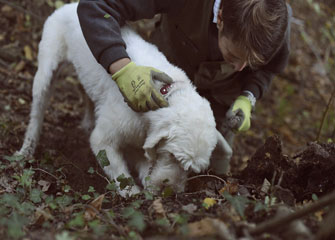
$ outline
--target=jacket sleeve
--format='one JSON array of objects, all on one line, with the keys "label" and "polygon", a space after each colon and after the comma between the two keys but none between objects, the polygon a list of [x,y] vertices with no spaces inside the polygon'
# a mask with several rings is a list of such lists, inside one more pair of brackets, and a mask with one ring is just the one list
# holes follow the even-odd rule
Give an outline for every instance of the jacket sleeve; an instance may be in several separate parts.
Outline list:
[{"label": "jacket sleeve", "polygon": [[284,43],[281,48],[278,52],[269,63],[260,69],[255,71],[251,71],[246,75],[245,84],[242,90],[247,90],[252,92],[257,99],[260,99],[268,90],[275,75],[282,72],[287,65],[289,56],[290,47],[289,49],[289,43],[288,39]]},{"label": "jacket sleeve", "polygon": [[256,71],[251,71],[246,75],[245,80],[246,84],[244,85],[243,90],[247,90],[252,92],[256,98],[256,99],[260,99],[268,90],[275,75],[279,73],[283,72],[288,63],[289,56],[290,50],[290,28],[292,13],[291,7],[287,4],[288,10],[288,25],[285,36],[285,39],[281,47],[275,55],[268,64],[264,66],[260,69]]},{"label": "jacket sleeve", "polygon": [[77,11],[81,28],[85,39],[91,51],[98,62],[108,71],[109,65],[119,59],[127,57],[125,42],[122,40],[120,28],[127,20],[132,21],[147,18],[152,18],[155,14],[168,12],[173,4],[178,0],[107,0],[80,0]]}]

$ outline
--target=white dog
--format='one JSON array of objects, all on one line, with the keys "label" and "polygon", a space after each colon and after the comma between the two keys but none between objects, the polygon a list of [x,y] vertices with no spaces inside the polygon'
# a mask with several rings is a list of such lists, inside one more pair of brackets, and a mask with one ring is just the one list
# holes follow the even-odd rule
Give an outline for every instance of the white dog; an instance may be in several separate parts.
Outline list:
[{"label": "white dog", "polygon": [[[128,107],[116,84],[108,73],[96,62],[87,45],[81,31],[76,11],[77,3],[68,4],[54,12],[45,23],[39,48],[38,61],[38,70],[35,76],[33,86],[33,100],[29,123],[22,148],[18,153],[25,156],[33,154],[38,140],[43,120],[44,110],[47,104],[52,75],[61,61],[66,60],[73,63],[80,81],[89,97],[93,101],[95,108],[95,125],[90,137],[90,144],[95,155],[101,150],[105,150],[110,164],[103,169],[110,179],[115,179],[122,174],[130,178],[129,167],[135,168],[144,187],[153,186],[160,186],[168,178],[170,184],[178,191],[183,190],[188,170],[192,170],[197,173],[209,167],[211,154],[215,147],[222,150],[220,161],[229,162],[232,152],[230,147],[220,133],[216,130],[214,117],[208,101],[198,95],[185,73],[180,69],[170,64],[162,53],[153,45],[143,40],[133,31],[127,27],[122,28],[122,37],[126,43],[129,56],[136,64],[155,67],[171,76],[174,81],[171,86],[158,86],[167,89],[166,97],[169,107],[143,113],[136,113]],[[139,189],[136,185],[130,191],[120,190],[121,195],[138,193]],[[94,124],[93,120],[91,124],[85,123],[86,127]],[[144,180],[150,175],[149,181]],[[86,116],[85,119],[93,119]]]}]

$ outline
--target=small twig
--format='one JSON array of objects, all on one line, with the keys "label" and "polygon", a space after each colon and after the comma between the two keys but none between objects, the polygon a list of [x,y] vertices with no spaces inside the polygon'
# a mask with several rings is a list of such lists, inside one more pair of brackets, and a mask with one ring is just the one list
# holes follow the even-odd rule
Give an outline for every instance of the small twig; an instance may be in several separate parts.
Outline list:
[{"label": "small twig", "polygon": [[274,171],[271,182],[271,186],[275,186],[276,184],[275,185],[275,180],[277,175],[277,171],[275,169]]},{"label": "small twig", "polygon": [[116,229],[117,229],[117,230],[121,236],[123,236],[127,237],[127,235],[122,228],[117,225],[112,218],[108,215],[104,209],[100,210],[107,216],[108,222],[111,225]]},{"label": "small twig", "polygon": [[[334,142],[335,138],[335,127],[334,127],[333,131],[331,135],[331,138]],[[334,125],[335,126],[335,123]]]},{"label": "small twig", "polygon": [[205,190],[199,190],[201,191],[191,192],[185,192],[184,195],[194,195],[203,193],[207,193],[207,191]]},{"label": "small twig", "polygon": [[59,178],[52,174],[43,169],[39,168],[33,168],[32,170],[40,171],[45,173],[51,176],[57,180],[59,180]]},{"label": "small twig", "polygon": [[[311,38],[309,37],[304,29],[304,26],[300,26],[299,29],[301,33],[305,34],[306,38],[305,41],[313,53],[319,63],[326,69],[325,62],[329,56],[329,54],[330,48],[326,49],[325,59],[322,59],[321,57],[320,50],[317,49],[313,43]],[[327,105],[322,117],[321,124],[319,128],[316,140],[317,141],[320,139],[321,131],[325,122],[326,117],[328,113],[332,102],[335,96],[335,90],[334,89],[329,100],[328,101]],[[332,85],[335,88],[335,81],[332,81],[332,77],[333,78],[329,71],[328,70],[325,76]],[[319,93],[319,91],[317,91],[322,98],[324,98],[322,94]]]},{"label": "small twig", "polygon": [[329,99],[328,103],[322,117],[321,123],[319,128],[317,136],[316,141],[319,141],[321,134],[322,129],[324,125],[326,117],[330,109],[330,107],[335,96],[335,88],[332,93],[330,98]]},{"label": "small twig", "polygon": [[279,179],[277,183],[277,186],[280,186],[282,182],[284,174],[284,173],[282,170],[279,178]]},{"label": "small twig", "polygon": [[214,178],[221,181],[222,182],[226,185],[227,185],[226,181],[223,179],[217,176],[213,175],[197,175],[192,177],[191,177],[186,180],[187,181],[188,181],[198,178],[205,177],[209,177]]},{"label": "small twig", "polygon": [[[85,175],[85,172],[80,168],[74,164],[70,162],[69,163],[65,163],[60,165],[59,168],[64,169],[62,168],[69,165],[74,167],[79,170],[81,174],[80,175],[81,179],[84,184],[86,184],[86,178],[82,176]],[[65,173],[64,175],[62,171],[60,171],[62,175],[66,178],[67,177]]]},{"label": "small twig", "polygon": [[323,208],[335,202],[335,191],[321,198],[316,202],[308,206],[303,208],[296,211],[291,214],[280,217],[273,218],[268,221],[262,223],[257,226],[249,231],[251,235],[258,235],[267,232],[271,232],[275,230],[279,227],[283,225],[288,224],[297,219],[298,219]]},{"label": "small twig", "polygon": [[106,180],[108,184],[112,184],[111,183],[108,178],[102,175],[97,171],[95,171],[97,175]]},{"label": "small twig", "polygon": [[320,53],[321,51],[313,44],[313,40],[311,38],[307,33],[305,30],[304,26],[299,26],[300,33],[301,32],[307,38],[303,38],[304,41],[308,46],[312,52],[315,57],[316,57],[317,61],[323,65],[324,65],[324,61],[323,63],[322,58]]},{"label": "small twig", "polygon": [[0,58],[0,64],[6,68],[9,68],[9,64],[8,64],[3,60]]}]

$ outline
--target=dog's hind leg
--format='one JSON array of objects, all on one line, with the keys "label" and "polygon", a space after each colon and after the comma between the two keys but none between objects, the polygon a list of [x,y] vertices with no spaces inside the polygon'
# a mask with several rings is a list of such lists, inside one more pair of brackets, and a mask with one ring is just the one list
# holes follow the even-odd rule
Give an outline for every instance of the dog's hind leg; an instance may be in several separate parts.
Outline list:
[{"label": "dog's hind leg", "polygon": [[[33,155],[38,142],[42,126],[44,115],[45,110],[48,105],[50,98],[52,90],[52,86],[47,86],[38,93],[40,94],[33,95],[33,100],[31,108],[30,117],[29,123],[26,131],[24,141],[20,151],[15,154],[26,156],[25,157]],[[36,72],[35,79],[42,77],[40,72]],[[55,74],[53,79],[57,79],[58,75],[59,74]],[[60,71],[60,67],[56,72],[58,73]]]},{"label": "dog's hind leg", "polygon": [[31,156],[33,155],[38,142],[43,120],[44,116],[44,111],[48,103],[50,96],[51,87],[50,87],[54,71],[56,71],[59,64],[65,57],[65,42],[63,38],[63,31],[62,27],[58,21],[58,19],[51,16],[46,22],[43,30],[42,39],[39,45],[38,62],[38,69],[34,77],[32,93],[33,99],[30,115],[30,119],[23,144],[20,151],[15,154],[26,156]]}]

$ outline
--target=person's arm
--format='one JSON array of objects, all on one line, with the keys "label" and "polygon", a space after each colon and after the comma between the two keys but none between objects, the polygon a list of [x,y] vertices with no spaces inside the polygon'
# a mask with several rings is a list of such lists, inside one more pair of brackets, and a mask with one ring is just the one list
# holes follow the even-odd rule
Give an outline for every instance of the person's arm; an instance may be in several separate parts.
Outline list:
[{"label": "person's arm", "polygon": [[132,21],[147,18],[152,18],[155,14],[160,13],[168,12],[175,6],[178,1],[174,0],[92,0],[80,0],[77,11],[82,31],[88,45],[96,60],[108,71],[111,64],[120,59],[125,58],[129,58],[127,53],[125,44],[121,37],[120,28],[127,20]]},{"label": "person's arm", "polygon": [[162,95],[155,85],[155,81],[159,81],[169,85],[173,81],[168,75],[160,71],[149,66],[140,66],[131,61],[126,51],[126,47],[121,35],[121,27],[127,20],[132,21],[147,18],[151,18],[157,13],[169,12],[172,7],[176,7],[175,3],[179,3],[183,0],[117,0],[80,0],[77,11],[82,31],[88,45],[96,60],[112,75],[112,79],[115,81],[128,105],[135,111],[142,112],[168,106],[168,102]]}]

